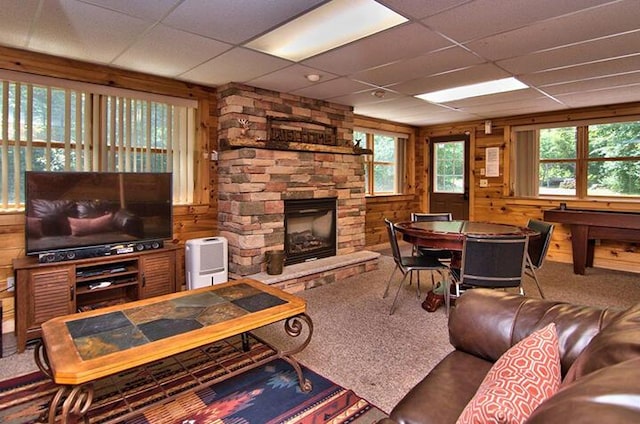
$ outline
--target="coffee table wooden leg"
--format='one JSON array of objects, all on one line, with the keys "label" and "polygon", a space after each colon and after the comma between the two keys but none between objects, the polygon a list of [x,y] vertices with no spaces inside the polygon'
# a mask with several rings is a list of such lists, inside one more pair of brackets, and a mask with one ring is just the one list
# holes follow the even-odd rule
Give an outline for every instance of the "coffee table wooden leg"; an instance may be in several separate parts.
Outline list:
[{"label": "coffee table wooden leg", "polygon": [[309,343],[313,333],[313,324],[311,318],[305,314],[302,314],[286,319],[284,324],[286,334],[292,337],[298,337],[303,334],[306,325],[307,330],[307,335],[301,344],[285,352],[279,351],[279,357],[289,363],[294,369],[297,374],[300,388],[304,392],[308,392],[312,390],[312,383],[304,377],[300,364],[297,361],[292,355],[301,352]]}]

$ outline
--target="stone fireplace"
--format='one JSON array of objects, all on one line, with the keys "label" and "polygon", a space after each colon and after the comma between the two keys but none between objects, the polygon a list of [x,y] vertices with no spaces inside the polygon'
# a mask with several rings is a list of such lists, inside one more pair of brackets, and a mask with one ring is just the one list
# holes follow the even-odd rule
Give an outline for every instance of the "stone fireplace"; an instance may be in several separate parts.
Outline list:
[{"label": "stone fireplace", "polygon": [[332,198],[320,199],[284,200],[284,217],[285,239],[284,248],[286,265],[316,260],[320,258],[334,256],[336,252],[336,199]]},{"label": "stone fireplace", "polygon": [[[260,89],[233,83],[218,90],[219,129],[218,196],[219,234],[229,240],[229,274],[232,279],[266,271],[265,252],[271,250],[283,250],[290,247],[287,234],[292,235],[289,224],[285,225],[285,217],[289,211],[284,204],[331,199],[336,210],[330,213],[334,228],[313,234],[314,221],[316,230],[327,221],[326,213],[313,212],[293,225],[309,225],[308,219],[312,218],[311,233],[305,236],[335,235],[334,245],[329,252],[325,248],[293,260],[302,262],[331,254],[337,257],[363,251],[365,246],[365,215],[364,172],[362,152],[352,146],[353,113],[350,107]],[[325,243],[318,238],[308,240],[312,244]]]},{"label": "stone fireplace", "polygon": [[365,243],[365,207],[362,156],[354,155],[285,151],[263,149],[241,148],[221,152],[219,164],[219,224],[220,234],[229,240],[229,271],[231,276],[238,277],[265,271],[264,255],[267,250],[285,250],[285,200],[306,200],[335,198],[336,255],[363,250]]}]

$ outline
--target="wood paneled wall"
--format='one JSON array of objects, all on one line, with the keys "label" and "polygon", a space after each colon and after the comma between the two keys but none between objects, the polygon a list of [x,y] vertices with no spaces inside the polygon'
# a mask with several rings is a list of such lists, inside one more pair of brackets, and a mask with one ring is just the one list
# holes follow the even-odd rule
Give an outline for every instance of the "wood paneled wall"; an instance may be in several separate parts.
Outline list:
[{"label": "wood paneled wall", "polygon": [[[195,203],[190,206],[174,206],[174,242],[182,244],[188,239],[212,236],[218,234],[217,221],[217,163],[210,160],[210,152],[217,149],[217,109],[215,89],[166,78],[159,77],[40,54],[0,46],[0,69],[15,71],[82,82],[198,100],[198,143],[194,167],[195,171]],[[3,323],[6,331],[12,331],[14,313],[13,292],[6,291],[8,277],[13,276],[12,260],[17,257],[24,256],[24,213],[20,211],[8,213],[0,213],[0,299],[3,305]],[[178,265],[184,271],[183,252],[179,256]]]}]

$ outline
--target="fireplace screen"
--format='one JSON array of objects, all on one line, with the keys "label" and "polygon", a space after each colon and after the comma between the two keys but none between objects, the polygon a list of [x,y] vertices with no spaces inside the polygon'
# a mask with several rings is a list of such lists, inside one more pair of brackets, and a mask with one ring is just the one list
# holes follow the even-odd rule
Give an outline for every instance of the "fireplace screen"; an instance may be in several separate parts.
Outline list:
[{"label": "fireplace screen", "polygon": [[284,262],[288,265],[336,255],[336,198],[321,199],[289,200],[285,201],[285,250],[286,258]]}]

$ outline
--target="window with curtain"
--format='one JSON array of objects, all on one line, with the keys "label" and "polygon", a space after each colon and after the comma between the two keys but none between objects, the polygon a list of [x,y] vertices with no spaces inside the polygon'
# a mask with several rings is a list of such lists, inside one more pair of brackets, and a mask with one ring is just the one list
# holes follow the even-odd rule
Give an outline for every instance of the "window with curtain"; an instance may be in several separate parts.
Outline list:
[{"label": "window with curtain", "polygon": [[186,106],[180,98],[174,103],[168,98],[150,99],[148,95],[122,90],[122,93],[102,93],[97,90],[93,91],[88,84],[80,88],[66,87],[3,79],[0,86],[0,210],[21,209],[24,204],[24,171],[72,171],[173,172],[175,204],[187,204],[193,202],[193,187],[195,135],[195,104]]},{"label": "window with curtain", "polygon": [[364,129],[356,129],[354,132],[354,143],[359,143],[360,147],[366,148],[373,151],[373,155],[366,155],[364,159],[365,175],[365,190],[367,195],[382,195],[401,194],[404,190],[403,177],[404,179],[404,167],[405,149],[407,137],[403,135],[393,134]]},{"label": "window with curtain", "polygon": [[581,122],[574,126],[531,126],[514,128],[512,135],[512,179],[511,184],[513,195],[519,197],[565,196],[574,198],[617,197],[625,198],[640,197],[640,119],[618,122]]}]

